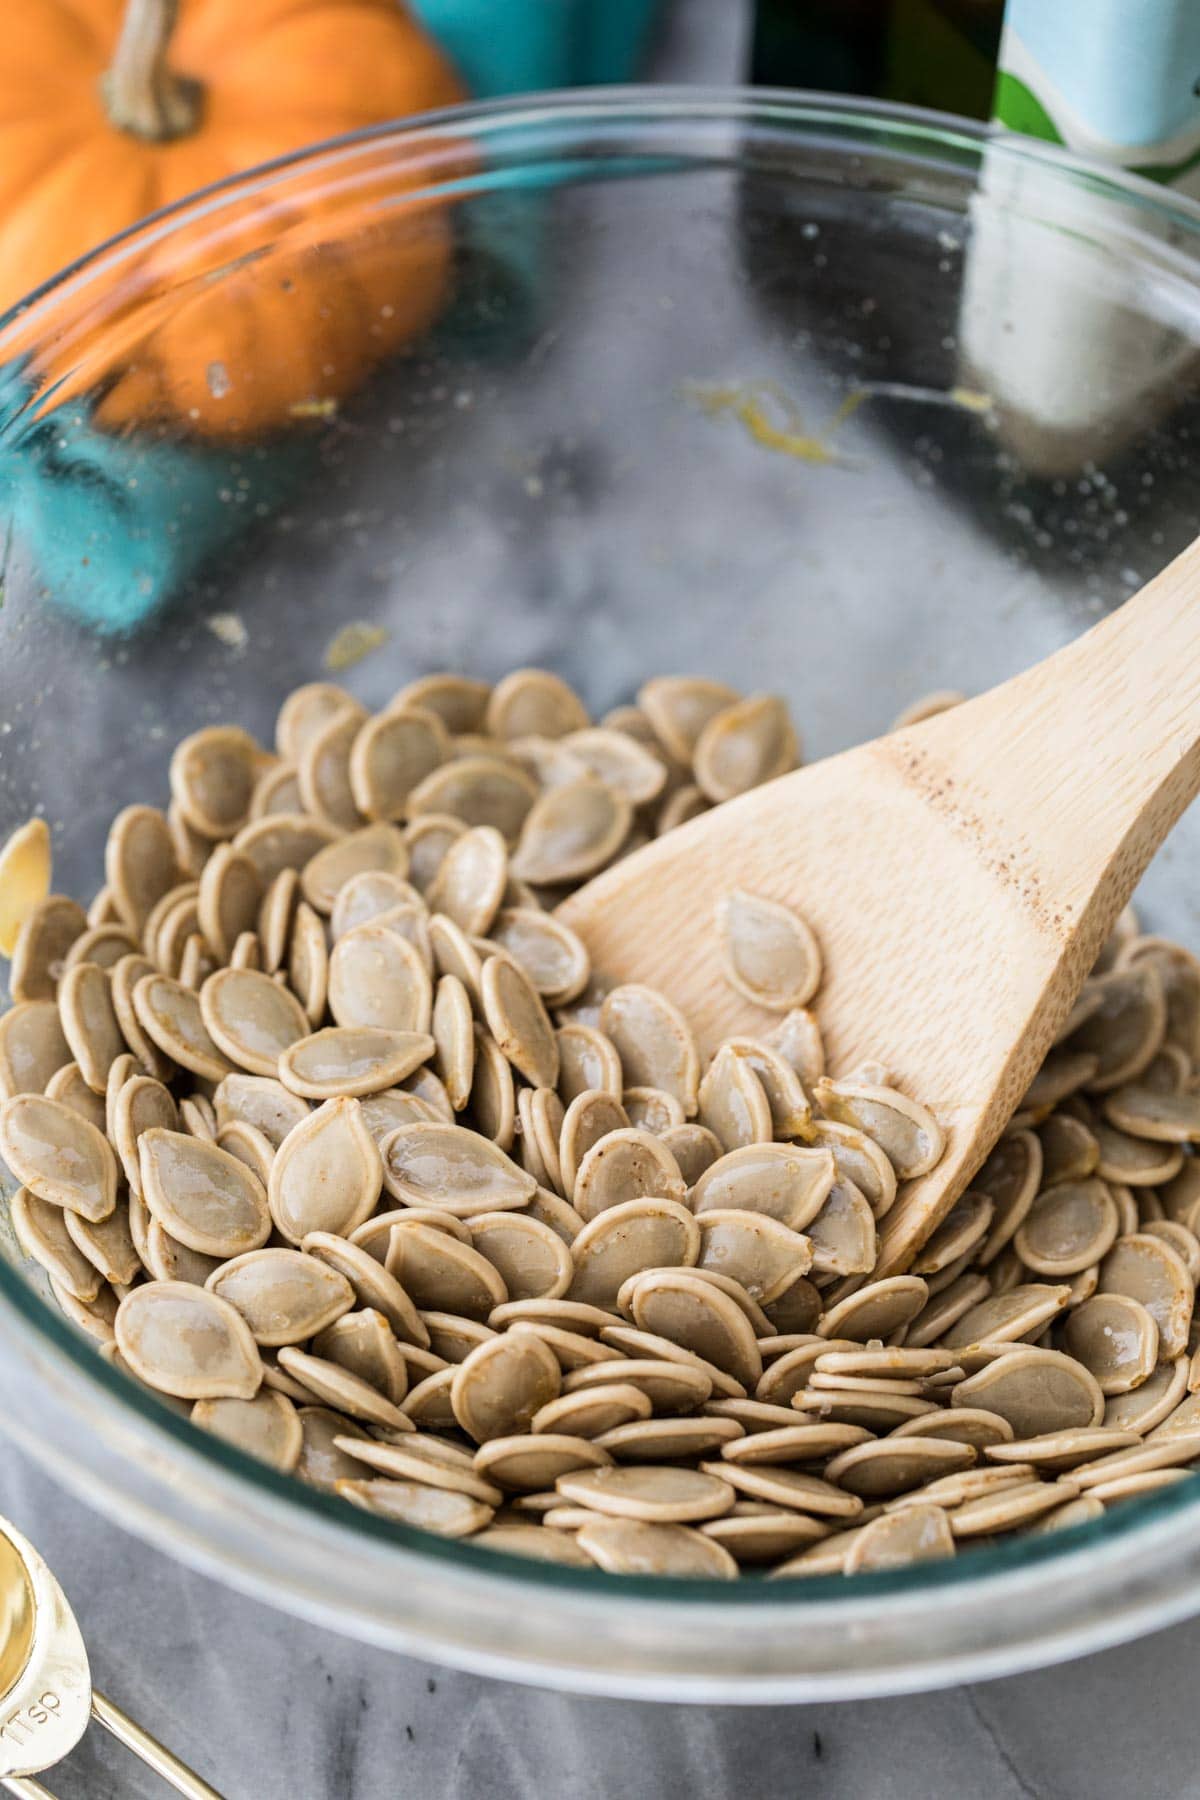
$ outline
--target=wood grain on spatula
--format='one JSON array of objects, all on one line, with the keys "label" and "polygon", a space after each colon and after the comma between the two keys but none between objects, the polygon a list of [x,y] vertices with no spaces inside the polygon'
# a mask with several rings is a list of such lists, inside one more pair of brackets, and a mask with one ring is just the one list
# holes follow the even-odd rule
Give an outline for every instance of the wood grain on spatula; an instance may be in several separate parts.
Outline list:
[{"label": "wood grain on spatula", "polygon": [[755,789],[631,855],[581,889],[559,908],[608,977],[657,985],[682,1008],[706,1051],[730,1032],[764,1030],[775,1021],[729,986],[721,972],[714,915],[717,900],[736,886],[795,907],[816,931],[826,973],[815,1002],[835,1072],[868,1057],[885,1063],[897,1085],[932,1109],[947,1133],[946,1153],[934,1170],[908,1184],[882,1225],[878,1277],[902,1269],[961,1194],[1016,1108],[1104,941],[1149,860],[1200,786],[1200,544],[1193,545],[1118,611],[1046,661],[971,702]]}]

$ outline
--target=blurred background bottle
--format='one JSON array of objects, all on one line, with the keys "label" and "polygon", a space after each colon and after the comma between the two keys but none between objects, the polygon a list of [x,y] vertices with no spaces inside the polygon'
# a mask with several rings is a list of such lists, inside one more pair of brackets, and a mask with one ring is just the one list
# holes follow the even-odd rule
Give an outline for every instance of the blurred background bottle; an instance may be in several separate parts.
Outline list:
[{"label": "blurred background bottle", "polygon": [[[750,78],[757,85],[807,88],[885,98],[982,119],[990,117],[1005,0],[759,0],[755,9]],[[1039,0],[1051,7],[1059,0]]]}]

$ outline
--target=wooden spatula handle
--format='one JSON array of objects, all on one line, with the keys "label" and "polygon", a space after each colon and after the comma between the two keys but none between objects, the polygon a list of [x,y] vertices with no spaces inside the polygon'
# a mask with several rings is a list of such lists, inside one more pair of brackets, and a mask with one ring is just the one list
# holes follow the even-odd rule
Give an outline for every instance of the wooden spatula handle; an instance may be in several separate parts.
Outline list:
[{"label": "wooden spatula handle", "polygon": [[1200,540],[1196,541],[1131,601],[1050,658],[964,708],[886,741],[931,803],[960,832],[976,839],[977,855],[991,866],[999,883],[1020,896],[1037,926],[1065,940],[1078,933],[1077,963],[1093,954],[1171,825],[1200,789]]}]

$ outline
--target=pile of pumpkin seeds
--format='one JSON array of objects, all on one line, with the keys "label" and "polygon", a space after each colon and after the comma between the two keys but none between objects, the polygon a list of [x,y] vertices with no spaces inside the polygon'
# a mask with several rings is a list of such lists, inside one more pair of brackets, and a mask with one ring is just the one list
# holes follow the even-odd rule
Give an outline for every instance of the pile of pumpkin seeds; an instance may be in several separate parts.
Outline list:
[{"label": "pile of pumpkin seeds", "polygon": [[37,890],[45,834],[28,828],[0,856],[0,921],[10,921],[12,1008],[0,1018],[0,1151],[14,1179],[11,1222],[64,1312],[128,1375],[244,1451],[379,1516],[525,1556],[622,1573],[800,1576],[897,1567],[1017,1533],[1054,1531],[1183,1478],[1200,1453],[1200,1361],[1193,1307],[1200,1239],[1200,963],[1124,916],[1024,1102],[971,1188],[902,1274],[875,1280],[876,1228],[905,1182],[935,1166],[944,1143],[936,1118],[876,1064],[829,1075],[812,1002],[821,978],[820,946],[792,909],[732,887],[713,918],[713,967],[775,1021],[765,1032],[729,1039],[705,1065],[671,997],[593,974],[585,946],[550,910],[560,897],[631,849],[796,764],[798,739],[782,702],[689,677],[657,678],[594,727],[578,697],[552,674],[524,669],[491,687],[452,674],[423,677],[374,717],[330,683],[299,688],[280,710],[273,753],[235,725],[199,730],[174,751],[168,810],[132,804],[111,825],[103,887],[89,909]]}]

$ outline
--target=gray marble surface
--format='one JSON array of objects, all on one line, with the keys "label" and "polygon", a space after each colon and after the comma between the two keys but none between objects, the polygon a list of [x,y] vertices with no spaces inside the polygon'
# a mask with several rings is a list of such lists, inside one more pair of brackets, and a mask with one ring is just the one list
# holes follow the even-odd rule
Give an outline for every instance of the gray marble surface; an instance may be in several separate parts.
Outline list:
[{"label": "gray marble surface", "polygon": [[[560,1696],[465,1676],[372,1651],[286,1617],[173,1564],[67,1497],[0,1439],[0,1511],[36,1542],[61,1579],[81,1620],[99,1686],[199,1768],[231,1800],[373,1800],[410,1795],[430,1800],[599,1800],[804,1794],[807,1800],[1016,1800],[1019,1796],[1079,1800],[1175,1799],[1200,1794],[1192,1731],[1194,1651],[1200,1656],[1200,1621],[1058,1670],[905,1700],[763,1710],[653,1706]],[[738,69],[744,0],[678,0],[653,72],[676,79],[728,79]],[[48,1782],[59,1800],[148,1800],[167,1791],[95,1728]],[[0,1345],[0,1395],[6,1378]]]}]

